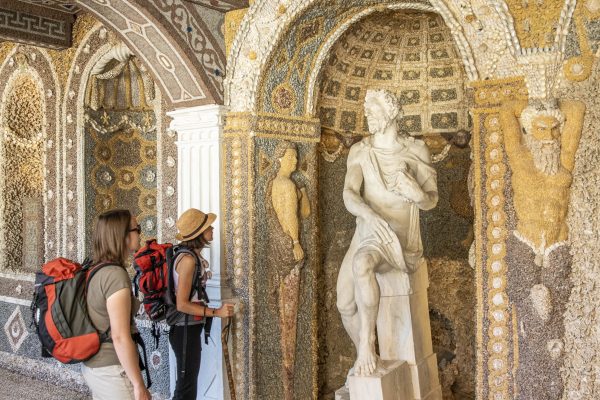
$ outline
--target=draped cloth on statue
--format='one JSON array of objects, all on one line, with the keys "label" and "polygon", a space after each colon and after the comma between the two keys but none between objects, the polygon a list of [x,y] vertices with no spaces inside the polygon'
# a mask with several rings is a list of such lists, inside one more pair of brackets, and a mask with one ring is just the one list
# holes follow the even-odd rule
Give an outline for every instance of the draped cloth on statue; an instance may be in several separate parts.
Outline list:
[{"label": "draped cloth on statue", "polygon": [[415,179],[424,192],[436,191],[436,171],[429,163],[410,150],[415,144],[412,138],[404,139],[409,143],[402,148],[384,149],[372,147],[370,136],[360,143],[356,156],[362,170],[364,189],[363,201],[389,224],[392,241],[388,243],[382,243],[371,227],[368,221],[360,217],[356,219],[357,227],[352,242],[343,263],[352,262],[357,252],[374,251],[380,254],[384,262],[378,270],[394,272],[396,284],[402,286],[394,288],[405,294],[410,294],[412,285],[411,275],[418,269],[423,252],[419,222],[419,207],[401,196],[399,174],[406,174]]}]

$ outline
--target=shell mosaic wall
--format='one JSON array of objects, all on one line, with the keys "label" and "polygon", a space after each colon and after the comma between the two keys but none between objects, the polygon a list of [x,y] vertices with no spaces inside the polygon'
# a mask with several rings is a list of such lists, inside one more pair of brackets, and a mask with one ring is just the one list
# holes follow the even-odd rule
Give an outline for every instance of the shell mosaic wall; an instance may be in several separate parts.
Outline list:
[{"label": "shell mosaic wall", "polygon": [[[7,82],[1,89],[2,96],[0,136],[0,217],[3,241],[0,270],[0,321],[5,328],[0,335],[0,367],[14,369],[28,375],[79,390],[86,390],[77,366],[61,366],[51,360],[41,358],[38,339],[34,333],[28,308],[33,288],[34,274],[44,261],[59,256],[81,261],[89,252],[89,239],[96,215],[109,208],[128,208],[138,217],[144,237],[173,238],[177,208],[177,163],[176,132],[169,131],[162,94],[144,64],[110,31],[88,14],[80,12],[74,25],[72,47],[64,50],[50,50],[40,47],[4,42],[0,43],[0,82]],[[164,335],[155,349],[149,349],[150,368],[154,384],[152,390],[158,399],[169,397],[168,344]],[[137,320],[139,330],[149,344],[154,342],[150,334],[150,324],[144,318]]]},{"label": "shell mosaic wall", "polygon": [[600,379],[600,333],[598,329],[600,322],[597,311],[600,306],[600,295],[597,288],[600,284],[600,262],[597,255],[600,250],[600,210],[599,206],[600,192],[600,140],[597,127],[600,120],[600,102],[597,95],[597,88],[600,83],[600,69],[595,62],[588,80],[581,82],[569,82],[560,90],[566,98],[574,98],[584,100],[588,110],[584,124],[583,133],[575,164],[574,177],[571,192],[568,220],[571,247],[572,267],[569,280],[573,288],[568,299],[564,316],[565,337],[564,342],[565,359],[562,374],[564,385],[563,400],[576,398],[593,399],[600,397],[600,388],[597,383]]},{"label": "shell mosaic wall", "polygon": [[[86,175],[91,178],[86,181],[86,198],[88,241],[96,219],[100,213],[116,207],[128,208],[136,216],[141,226],[143,235],[142,240],[157,236],[156,202],[157,179],[156,164],[157,155],[156,136],[153,111],[148,112],[130,112],[126,114],[130,122],[141,121],[142,130],[124,127],[113,132],[101,129],[107,127],[100,124],[98,131],[90,122],[86,130]],[[117,119],[123,116],[116,112],[107,112],[103,110],[102,114],[97,112],[88,114],[90,120],[101,120],[105,116]],[[152,125],[143,125],[144,119]]]},{"label": "shell mosaic wall", "polygon": [[8,84],[3,102],[1,153],[4,160],[2,167],[1,192],[2,237],[4,245],[1,253],[2,269],[32,272],[37,270],[43,261],[43,227],[44,211],[42,203],[44,184],[44,110],[43,95],[40,87],[31,75],[17,72]]},{"label": "shell mosaic wall", "polygon": [[[238,13],[229,22],[240,26],[232,42],[226,82],[226,103],[233,110],[230,128],[240,143],[246,140],[259,148],[249,148],[250,155],[262,148],[252,135],[291,140],[306,145],[317,140],[320,153],[317,188],[319,193],[320,245],[316,255],[326,287],[316,307],[328,316],[317,318],[321,332],[331,329],[331,339],[320,338],[318,392],[331,394],[354,355],[338,355],[349,347],[336,325],[332,284],[352,226],[335,194],[340,191],[346,150],[365,133],[356,92],[360,85],[346,76],[355,72],[345,61],[374,57],[352,33],[363,32],[361,25],[373,14],[388,8],[433,11],[442,18],[464,68],[463,84],[474,88],[473,101],[464,91],[462,105],[466,131],[473,129],[471,154],[447,146],[469,132],[443,132],[430,136],[433,125],[421,131],[432,152],[440,180],[440,191],[448,193],[448,203],[440,202],[441,210],[423,214],[423,225],[463,217],[463,224],[445,223],[443,236],[432,235],[423,227],[425,246],[432,265],[430,293],[453,292],[454,285],[440,279],[440,271],[465,270],[465,248],[457,245],[456,237],[468,244],[473,235],[476,239],[469,253],[470,266],[475,267],[473,296],[462,311],[453,310],[430,296],[431,318],[440,364],[445,396],[502,399],[597,399],[598,344],[595,313],[597,273],[593,260],[598,199],[595,189],[596,144],[590,131],[596,122],[594,97],[597,73],[600,7],[597,0],[468,2],[451,0],[442,2],[360,1],[304,0],[278,8],[268,1],[257,1],[240,22]],[[568,181],[540,177],[537,166],[526,169],[516,165],[534,154],[515,160],[512,148],[526,147],[518,138],[522,131],[505,124],[511,102],[550,101],[557,99],[569,121],[562,132],[561,173]],[[573,180],[569,210],[571,240],[534,248],[517,230],[546,207],[560,217],[557,221],[543,220],[541,225],[564,226],[571,176]],[[229,212],[246,210],[252,215],[254,198],[250,193],[238,205],[230,203]],[[525,190],[526,198],[539,197],[540,206],[518,215]],[[248,276],[261,269],[262,257],[249,257]],[[582,104],[570,100],[583,101],[587,107],[582,143],[579,139]],[[243,363],[256,369],[258,360],[251,348]],[[554,189],[566,195],[557,200],[540,194]],[[231,241],[253,234],[254,225],[247,231],[232,233]],[[456,320],[476,303],[474,317]],[[320,124],[324,129],[320,137],[309,134],[313,126]],[[472,186],[468,186],[469,154],[473,159]],[[249,373],[250,393],[269,393],[262,388],[254,387]],[[475,216],[472,220],[467,193],[471,190]],[[577,162],[572,174],[570,160],[577,152]],[[366,67],[379,70],[385,59]],[[463,344],[476,341],[478,351]],[[385,76],[372,70],[369,79]],[[537,184],[515,187],[517,181]],[[248,127],[249,136],[239,132],[242,126]],[[452,369],[460,371],[452,384]],[[337,47],[346,38],[346,48]],[[328,89],[331,99],[325,108]],[[264,162],[257,158],[258,171]],[[249,168],[248,180],[255,178]],[[276,133],[264,128],[277,127]],[[427,112],[431,104],[420,107]],[[468,230],[474,221],[474,233]]]},{"label": "shell mosaic wall", "polygon": [[[430,277],[429,304],[432,333],[444,399],[593,400],[600,398],[599,270],[600,145],[597,132],[599,115],[600,0],[411,0],[336,0],[118,1],[79,0],[71,47],[61,51],[0,42],[0,82],[4,82],[0,112],[0,237],[5,245],[0,253],[0,319],[5,329],[0,335],[0,364],[81,389],[81,377],[72,367],[60,368],[39,358],[26,307],[33,286],[31,273],[45,257],[82,258],[88,251],[94,216],[110,207],[128,207],[138,216],[145,237],[173,238],[178,199],[176,132],[167,129],[166,109],[222,102],[230,109],[222,138],[222,182],[223,260],[241,307],[235,322],[231,350],[238,399],[319,398],[330,399],[343,382],[355,356],[336,309],[335,281],[355,225],[341,199],[348,147],[368,134],[362,108],[366,88],[386,88],[396,93],[403,106],[402,130],[426,140],[437,173],[440,199],[436,209],[421,214],[421,228]],[[571,128],[574,140],[561,148],[561,160],[575,157],[574,170],[563,171],[561,182],[522,167],[530,155],[514,160],[514,148],[522,150],[520,125],[510,125],[510,102],[555,100],[561,105],[572,99],[587,106],[582,130]],[[296,243],[283,236],[272,184],[281,171],[281,148],[296,149],[297,169],[286,178],[304,195],[311,212],[301,217]],[[536,214],[545,207],[555,214],[563,235],[560,242],[533,244],[519,230],[533,219],[543,229],[552,223]],[[167,346],[164,337],[150,359],[158,397],[168,397]],[[522,200],[536,196],[541,204],[523,213]],[[581,105],[564,108],[570,119],[581,115]],[[290,259],[299,244],[305,253],[301,262]],[[224,19],[221,11],[250,5],[248,9],[237,10]],[[143,334],[148,335],[149,323],[138,320]],[[104,26],[85,11],[111,23]],[[131,42],[131,51],[120,41],[123,36]],[[545,237],[536,227],[530,235]]]},{"label": "shell mosaic wall", "polygon": [[154,110],[149,104],[154,100],[154,87],[151,80],[138,68],[135,58],[115,65],[99,76],[107,78],[102,80],[96,75],[92,75],[88,83],[85,116],[85,125],[86,195],[86,226],[87,248],[91,249],[91,232],[98,214],[116,207],[128,208],[136,217],[142,229],[142,240],[157,237],[157,123]]}]

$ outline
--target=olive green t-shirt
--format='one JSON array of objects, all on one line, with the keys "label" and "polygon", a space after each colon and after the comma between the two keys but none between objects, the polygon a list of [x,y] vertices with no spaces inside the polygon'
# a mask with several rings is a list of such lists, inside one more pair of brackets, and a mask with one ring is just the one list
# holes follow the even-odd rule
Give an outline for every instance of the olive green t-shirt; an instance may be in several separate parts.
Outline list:
[{"label": "olive green t-shirt", "polygon": [[[102,333],[107,331],[110,326],[109,314],[107,310],[106,301],[111,295],[120,290],[125,289],[131,290],[131,280],[125,268],[117,265],[112,265],[103,267],[95,273],[90,282],[87,294],[87,305],[90,318],[97,330]],[[84,363],[87,367],[96,368],[120,364],[113,344],[109,342],[101,343],[100,351]],[[131,326],[132,332],[137,332],[134,318],[139,308],[139,301],[132,294],[131,319]]]}]

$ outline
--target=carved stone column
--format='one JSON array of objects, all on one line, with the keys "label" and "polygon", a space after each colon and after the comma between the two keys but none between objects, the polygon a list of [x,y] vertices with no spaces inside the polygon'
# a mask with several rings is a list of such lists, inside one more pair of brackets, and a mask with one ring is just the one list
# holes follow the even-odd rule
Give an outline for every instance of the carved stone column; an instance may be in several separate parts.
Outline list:
[{"label": "carved stone column", "polygon": [[[519,269],[523,266],[518,263],[511,265],[509,260],[511,231],[515,228],[515,218],[512,209],[512,192],[509,188],[508,163],[500,121],[500,106],[507,101],[517,99],[527,99],[527,92],[523,78],[509,78],[498,80],[491,80],[474,83],[473,136],[471,146],[473,150],[473,167],[475,222],[475,253],[477,300],[477,378],[478,398],[503,399],[517,398],[517,385],[514,378],[519,368],[518,316],[509,295],[510,289],[508,280],[511,269]],[[529,368],[527,373],[540,375]]]},{"label": "carved stone column", "polygon": [[[317,397],[317,355],[316,284],[319,253],[316,239],[317,227],[316,211],[317,191],[316,150],[320,134],[320,122],[315,119],[279,116],[272,114],[229,113],[227,119],[223,142],[224,190],[225,207],[223,211],[226,248],[224,254],[227,270],[232,275],[235,295],[241,300],[243,307],[234,327],[234,348],[236,392],[238,399],[308,399]],[[297,167],[290,177],[296,187],[305,189],[313,212],[307,217],[299,216],[299,242],[305,253],[297,274],[294,270],[291,239],[284,235],[273,207],[271,193],[273,181],[279,168],[279,150],[290,146],[297,151]]]},{"label": "carved stone column", "polygon": [[[177,132],[178,167],[177,189],[178,193],[178,211],[179,215],[189,208],[194,207],[206,212],[212,212],[218,215],[217,221],[213,224],[215,239],[208,248],[204,250],[204,256],[209,261],[214,276],[206,283],[211,307],[219,307],[222,300],[231,298],[226,280],[226,275],[221,262],[222,224],[223,219],[220,212],[221,196],[220,174],[221,176],[220,138],[225,107],[218,105],[208,105],[177,110],[167,113],[172,119],[170,129]],[[228,399],[227,378],[223,362],[220,335],[222,327],[220,318],[215,318],[212,327],[212,341],[207,345],[203,343],[201,368],[198,383],[198,399]],[[174,389],[176,370],[175,360],[171,351],[170,357],[171,377],[171,390]]]}]

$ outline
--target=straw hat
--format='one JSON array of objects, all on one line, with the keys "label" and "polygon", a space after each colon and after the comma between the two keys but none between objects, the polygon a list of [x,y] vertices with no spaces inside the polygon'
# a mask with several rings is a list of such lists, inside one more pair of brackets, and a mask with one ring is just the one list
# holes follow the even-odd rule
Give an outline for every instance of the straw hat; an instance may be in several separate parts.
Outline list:
[{"label": "straw hat", "polygon": [[202,234],[216,219],[216,215],[212,213],[206,214],[199,210],[194,208],[190,208],[183,213],[176,222],[176,226],[178,230],[175,238],[179,241],[188,241],[196,238]]}]

